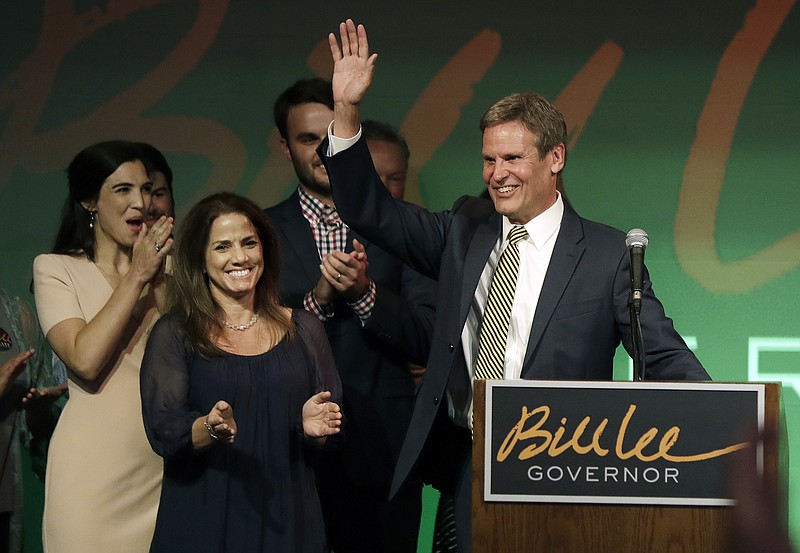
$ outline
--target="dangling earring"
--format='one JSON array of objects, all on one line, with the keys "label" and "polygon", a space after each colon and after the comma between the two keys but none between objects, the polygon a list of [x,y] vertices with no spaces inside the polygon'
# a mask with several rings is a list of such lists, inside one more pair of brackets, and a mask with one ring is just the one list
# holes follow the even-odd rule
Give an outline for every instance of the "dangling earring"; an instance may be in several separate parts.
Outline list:
[{"label": "dangling earring", "polygon": [[89,211],[90,214],[89,227],[91,231],[93,228],[95,217],[95,212],[93,211]]}]

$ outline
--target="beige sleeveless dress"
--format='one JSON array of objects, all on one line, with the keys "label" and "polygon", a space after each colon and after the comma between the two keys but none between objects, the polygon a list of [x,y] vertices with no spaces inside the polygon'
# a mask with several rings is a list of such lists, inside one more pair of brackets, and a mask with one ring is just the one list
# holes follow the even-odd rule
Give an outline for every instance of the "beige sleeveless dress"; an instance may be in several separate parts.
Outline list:
[{"label": "beige sleeveless dress", "polygon": [[[69,374],[69,399],[56,427],[49,449],[46,474],[43,531],[44,552],[49,553],[142,553],[149,551],[158,507],[163,467],[162,459],[152,451],[143,428],[139,378],[140,366],[149,332],[158,317],[153,295],[147,286],[115,352],[98,381],[88,384]],[[49,254],[38,256],[33,263],[36,304],[44,335],[59,322],[72,318],[91,320],[107,302],[113,290],[97,267],[84,257]]]}]

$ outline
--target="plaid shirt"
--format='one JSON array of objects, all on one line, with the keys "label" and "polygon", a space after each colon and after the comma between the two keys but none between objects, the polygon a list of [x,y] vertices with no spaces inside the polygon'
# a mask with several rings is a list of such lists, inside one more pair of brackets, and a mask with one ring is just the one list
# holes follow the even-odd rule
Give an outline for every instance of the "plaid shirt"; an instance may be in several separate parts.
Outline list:
[{"label": "plaid shirt", "polygon": [[[334,251],[345,251],[348,228],[342,221],[334,207],[323,203],[305,192],[302,188],[298,188],[300,206],[304,217],[308,221],[321,259]],[[347,302],[348,306],[352,309],[363,323],[368,319],[374,306],[376,295],[376,284],[369,278],[369,287],[363,296],[354,302]],[[328,305],[326,309],[319,305],[312,290],[305,294],[304,303],[305,309],[315,315],[323,322],[329,320],[334,316],[333,305]]]}]

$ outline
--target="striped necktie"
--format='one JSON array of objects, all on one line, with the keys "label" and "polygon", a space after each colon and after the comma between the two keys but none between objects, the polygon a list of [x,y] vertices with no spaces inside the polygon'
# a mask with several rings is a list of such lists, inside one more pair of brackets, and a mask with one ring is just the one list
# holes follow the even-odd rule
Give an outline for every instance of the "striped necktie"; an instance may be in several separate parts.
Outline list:
[{"label": "striped necktie", "polygon": [[491,280],[481,328],[479,335],[479,351],[476,364],[475,379],[504,379],[504,360],[509,328],[510,318],[519,270],[520,257],[518,243],[528,235],[524,226],[517,225],[512,227],[508,235],[509,244],[502,254]]}]

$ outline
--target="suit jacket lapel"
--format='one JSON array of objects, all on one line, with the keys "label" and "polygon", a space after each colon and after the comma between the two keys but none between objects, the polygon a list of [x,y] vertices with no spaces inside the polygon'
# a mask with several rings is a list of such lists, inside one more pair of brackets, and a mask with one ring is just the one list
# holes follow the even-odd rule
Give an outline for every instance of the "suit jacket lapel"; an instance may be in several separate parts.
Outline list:
[{"label": "suit jacket lapel", "polygon": [[462,328],[467,316],[469,308],[482,273],[491,252],[502,230],[502,217],[495,211],[487,220],[479,225],[470,242],[465,259],[465,264],[463,272],[464,278],[459,315]]},{"label": "suit jacket lapel", "polygon": [[523,378],[532,367],[532,355],[553,315],[557,305],[560,301],[585,249],[581,243],[583,238],[583,228],[579,217],[569,205],[565,204],[564,214],[559,232],[545,277],[533,321],[522,369]]},{"label": "suit jacket lapel", "polygon": [[282,211],[280,220],[274,222],[279,226],[279,230],[285,235],[287,244],[292,251],[282,254],[285,261],[292,254],[301,267],[309,282],[315,283],[319,280],[320,274],[319,266],[320,262],[320,257],[308,222],[302,214],[297,190],[287,199],[284,205],[285,209]]}]

